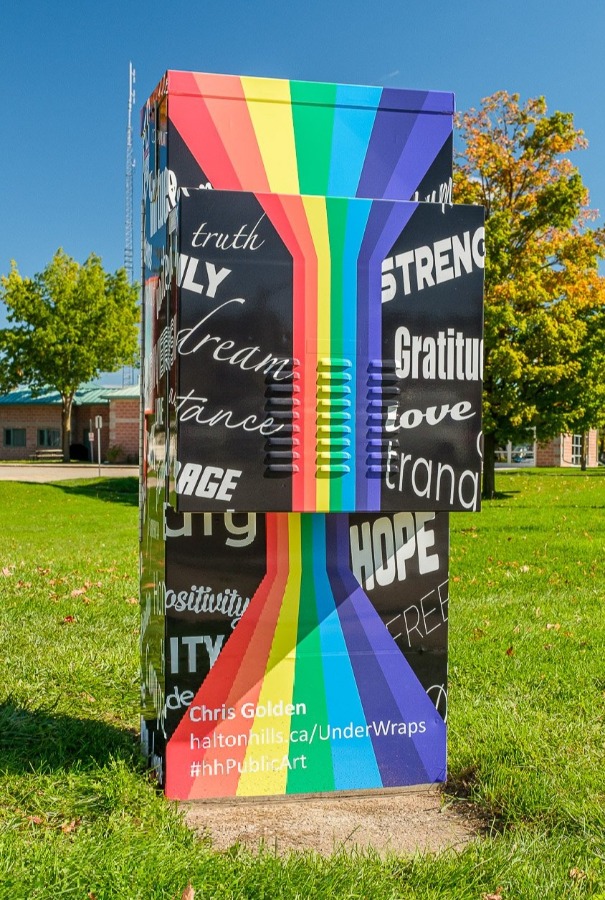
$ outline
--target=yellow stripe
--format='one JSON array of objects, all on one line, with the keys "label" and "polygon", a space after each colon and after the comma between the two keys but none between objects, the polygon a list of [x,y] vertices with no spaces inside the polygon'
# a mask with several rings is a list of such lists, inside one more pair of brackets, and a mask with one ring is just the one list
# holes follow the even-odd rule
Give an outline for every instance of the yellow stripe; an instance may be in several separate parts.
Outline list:
[{"label": "yellow stripe", "polygon": [[[293,701],[297,633],[300,599],[301,569],[301,523],[300,514],[288,514],[289,542],[289,572],[279,616],[265,674],[257,705],[266,709],[280,702],[284,708]],[[287,785],[291,713],[279,715],[256,716],[251,730],[249,742],[244,760],[243,771],[238,783],[237,794],[243,796],[285,794]]]},{"label": "yellow stripe", "polygon": [[299,193],[298,167],[297,162],[289,80],[280,79],[268,79],[249,77],[242,77],[241,82],[269,184],[272,192],[295,194]]},{"label": "yellow stripe", "polygon": [[[331,264],[327,212],[325,198],[321,197],[304,197],[303,201],[318,260],[317,317],[317,359],[331,358],[330,325],[331,282]],[[328,512],[330,508],[330,478],[318,478],[316,482],[316,512]],[[315,377],[317,385],[317,371]]]}]

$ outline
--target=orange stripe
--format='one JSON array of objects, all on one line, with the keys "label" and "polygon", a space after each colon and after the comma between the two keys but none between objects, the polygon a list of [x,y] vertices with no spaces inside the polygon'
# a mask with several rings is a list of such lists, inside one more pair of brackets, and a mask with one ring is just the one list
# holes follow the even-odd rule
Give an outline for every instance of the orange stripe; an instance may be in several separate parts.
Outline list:
[{"label": "orange stripe", "polygon": [[241,190],[242,186],[209,111],[206,99],[200,95],[198,85],[192,73],[181,73],[180,83],[184,93],[170,96],[168,102],[168,117],[205,175],[216,189],[231,190]]},{"label": "orange stripe", "polygon": [[317,324],[315,313],[317,302],[317,257],[302,198],[296,195],[280,196],[272,194],[258,197],[268,217],[293,257],[294,274],[293,317],[293,356],[301,363],[298,367],[300,391],[297,395],[300,401],[299,418],[294,420],[299,425],[297,450],[300,454],[299,471],[293,474],[292,491],[292,511],[313,510],[315,501],[314,466],[315,458],[315,373],[304,363],[308,344],[314,345],[316,340]]},{"label": "orange stripe", "polygon": [[196,73],[194,77],[201,94],[204,98],[210,116],[241,184],[249,191],[270,191],[269,183],[253,126],[249,109],[240,79],[221,76]]},{"label": "orange stripe", "polygon": [[[243,762],[246,752],[246,744],[237,745],[238,736],[244,735],[248,738],[255,719],[245,719],[239,714],[242,704],[248,702],[256,707],[263,684],[289,572],[288,533],[288,514],[267,514],[267,551],[272,555],[273,571],[271,579],[265,578],[252,600],[249,609],[254,606],[256,622],[253,633],[244,634],[232,651],[237,669],[234,677],[219,671],[213,681],[222,687],[228,686],[227,696],[219,702],[211,699],[204,704],[212,708],[219,707],[221,703],[238,711],[236,718],[220,720],[209,732],[210,739],[223,744],[201,752],[195,758],[216,767],[217,775],[200,775],[194,780],[189,793],[189,799],[206,797],[235,796],[240,776],[237,765]],[[205,693],[202,688],[195,701],[204,703]],[[235,760],[235,765],[227,772],[227,759]],[[237,629],[223,652],[229,651],[231,643],[238,633]],[[222,658],[222,653],[207,679],[212,675]],[[234,742],[233,746],[225,746],[230,737]]]},{"label": "orange stripe", "polygon": [[314,357],[312,350],[317,342],[318,259],[302,197],[291,197],[286,200],[290,219],[301,244],[306,275],[304,295],[298,299],[304,305],[295,311],[296,319],[300,321],[302,334],[295,351],[296,357],[301,361],[301,421],[303,425],[301,437],[302,506],[293,507],[293,511],[314,511],[316,501],[315,474],[316,407],[315,374],[312,362]]},{"label": "orange stripe", "polygon": [[[214,709],[228,703],[229,697],[225,697],[225,691],[232,683],[237,675],[247,648],[252,641],[264,608],[266,598],[278,575],[279,555],[277,551],[278,542],[274,516],[267,515],[266,522],[267,573],[255,593],[247,610],[195,696],[190,707],[202,705]],[[201,760],[204,754],[202,750],[193,754],[190,748],[190,734],[201,741],[213,732],[214,722],[194,723],[186,713],[168,742],[166,750],[166,796],[175,799],[186,799],[193,788],[189,772],[191,762]],[[259,670],[257,677],[263,677]]]}]

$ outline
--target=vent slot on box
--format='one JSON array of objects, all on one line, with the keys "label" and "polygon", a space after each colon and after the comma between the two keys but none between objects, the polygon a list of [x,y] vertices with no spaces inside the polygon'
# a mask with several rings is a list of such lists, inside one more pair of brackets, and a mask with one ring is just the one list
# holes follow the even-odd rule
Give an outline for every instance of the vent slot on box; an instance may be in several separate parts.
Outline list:
[{"label": "vent slot on box", "polygon": [[299,470],[298,462],[300,458],[298,450],[299,440],[297,435],[300,430],[298,422],[300,418],[300,364],[298,360],[291,360],[287,366],[282,366],[277,372],[267,374],[265,381],[265,402],[264,406],[265,420],[269,422],[267,429],[270,433],[266,435],[264,466],[266,476],[290,476]]},{"label": "vent slot on box", "polygon": [[389,449],[400,447],[397,433],[385,434],[385,424],[387,420],[389,407],[397,405],[401,394],[399,380],[396,375],[395,362],[379,359],[370,361],[368,365],[366,414],[367,412],[366,427],[366,470],[369,477],[381,477],[387,470]]},{"label": "vent slot on box", "polygon": [[353,452],[351,444],[353,405],[352,407],[352,363],[348,358],[320,358],[317,363],[316,380],[316,477],[338,477],[350,472]]}]

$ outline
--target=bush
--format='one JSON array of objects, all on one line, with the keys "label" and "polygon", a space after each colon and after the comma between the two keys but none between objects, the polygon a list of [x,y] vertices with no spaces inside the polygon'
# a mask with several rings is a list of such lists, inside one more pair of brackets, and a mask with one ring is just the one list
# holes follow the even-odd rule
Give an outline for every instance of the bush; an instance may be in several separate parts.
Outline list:
[{"label": "bush", "polygon": [[125,455],[123,450],[120,445],[111,445],[108,449],[106,455],[108,463],[116,463],[122,460]]}]

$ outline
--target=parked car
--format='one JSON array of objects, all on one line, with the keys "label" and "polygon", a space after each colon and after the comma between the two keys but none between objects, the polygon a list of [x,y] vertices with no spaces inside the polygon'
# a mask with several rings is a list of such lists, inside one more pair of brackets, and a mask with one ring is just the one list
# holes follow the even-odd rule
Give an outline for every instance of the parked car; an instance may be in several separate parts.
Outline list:
[{"label": "parked car", "polygon": [[513,448],[512,457],[512,462],[528,462],[533,461],[534,457],[533,445],[522,445],[517,447]]}]

